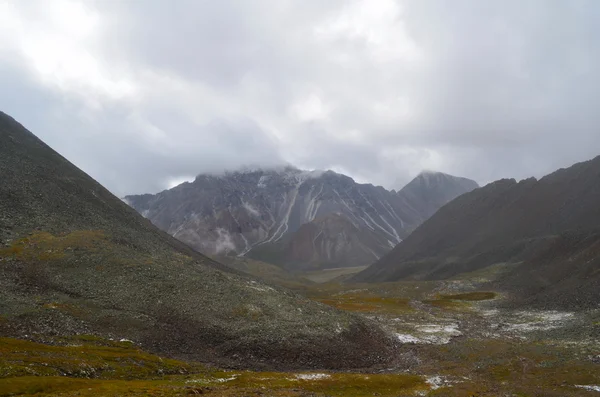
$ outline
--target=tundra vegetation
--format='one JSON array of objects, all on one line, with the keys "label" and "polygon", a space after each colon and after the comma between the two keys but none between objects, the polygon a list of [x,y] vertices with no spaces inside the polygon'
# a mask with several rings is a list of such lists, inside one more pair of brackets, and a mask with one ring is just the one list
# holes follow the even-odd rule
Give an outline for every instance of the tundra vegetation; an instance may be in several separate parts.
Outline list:
[{"label": "tundra vegetation", "polygon": [[[402,342],[400,366],[376,370],[365,368],[359,371],[275,371],[246,370],[157,356],[143,351],[133,341],[111,340],[92,335],[80,335],[69,337],[32,337],[26,339],[0,338],[0,396],[26,395],[74,396],[123,395],[166,396],[203,394],[217,396],[489,396],[507,395],[528,396],[594,396],[600,381],[600,314],[596,311],[568,312],[514,309],[506,305],[510,297],[484,288],[499,272],[497,266],[485,278],[469,276],[448,281],[408,281],[374,284],[317,283],[297,281],[298,292],[320,303],[369,317]],[[39,303],[45,309],[77,313],[78,308],[56,302]],[[30,239],[56,247],[74,236],[57,239],[41,234]],[[8,249],[21,256],[18,247],[26,243],[21,241]],[[40,250],[50,255],[59,255],[58,251]]]}]

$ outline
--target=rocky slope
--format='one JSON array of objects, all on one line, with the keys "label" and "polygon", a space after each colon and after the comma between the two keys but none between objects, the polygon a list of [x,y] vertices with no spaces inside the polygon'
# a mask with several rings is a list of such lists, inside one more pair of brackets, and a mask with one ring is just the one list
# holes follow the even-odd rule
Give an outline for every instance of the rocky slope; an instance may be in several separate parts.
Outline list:
[{"label": "rocky slope", "polygon": [[518,182],[514,180],[501,180],[459,197],[443,207],[386,256],[353,278],[357,281],[388,281],[406,278],[442,279],[497,263],[510,262],[522,262],[517,271],[508,274],[502,286],[517,290],[523,295],[542,302],[557,303],[557,299],[550,299],[550,295],[562,295],[567,305],[575,299],[582,305],[596,305],[600,300],[597,290],[600,279],[598,256],[598,234],[600,223],[600,157],[552,173],[539,180],[532,178]]},{"label": "rocky slope", "polygon": [[160,228],[196,249],[211,254],[246,255],[253,258],[281,265],[291,270],[303,270],[313,268],[366,265],[376,260],[390,250],[429,216],[439,205],[477,186],[475,182],[440,174],[421,174],[399,193],[368,184],[359,184],[350,178],[334,172],[305,171],[288,167],[279,169],[230,172],[221,175],[200,175],[191,183],[186,183],[154,195],[135,195],[125,197],[125,201]]},{"label": "rocky slope", "polygon": [[158,229],[88,176],[51,149],[10,117],[0,112],[0,298],[0,335],[43,339],[45,335],[95,334],[103,337],[126,338],[151,351],[198,360],[246,366],[309,367],[363,367],[387,362],[395,357],[393,341],[381,330],[364,319],[303,298],[284,289],[273,287],[241,274],[202,255]]}]

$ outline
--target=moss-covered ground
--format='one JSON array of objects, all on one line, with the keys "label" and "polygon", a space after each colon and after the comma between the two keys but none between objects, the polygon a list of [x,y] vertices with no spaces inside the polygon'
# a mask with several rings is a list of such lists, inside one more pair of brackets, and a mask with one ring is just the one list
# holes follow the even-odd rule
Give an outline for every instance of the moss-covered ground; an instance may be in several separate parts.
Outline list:
[{"label": "moss-covered ground", "polygon": [[399,393],[411,393],[430,390],[424,377],[411,374],[316,373],[303,373],[228,371],[199,364],[163,358],[141,351],[129,342],[111,341],[85,335],[68,339],[64,338],[54,341],[52,345],[11,338],[0,338],[0,396],[31,395],[64,396],[175,396],[189,394],[207,394],[219,396],[263,395],[282,396],[324,395],[331,396],[362,396],[376,393],[380,396],[395,396]]},{"label": "moss-covered ground", "polygon": [[[131,342],[107,340],[93,335],[82,335],[65,338],[46,338],[44,343],[0,337],[0,396],[171,396],[203,394],[217,396],[518,396],[594,396],[598,392],[580,387],[600,385],[600,338],[578,336],[555,338],[552,333],[529,332],[527,327],[511,327],[511,317],[494,304],[507,298],[492,291],[474,289],[472,284],[454,280],[450,282],[403,282],[368,285],[319,284],[298,288],[300,292],[321,303],[368,316],[378,321],[391,332],[404,338],[404,353],[415,358],[410,368],[393,368],[377,373],[335,373],[324,371],[309,373],[239,371],[212,367],[208,365],[159,357],[141,350]],[[579,321],[591,330],[598,329],[600,318],[597,314],[584,318],[576,314],[566,317],[570,323]],[[542,315],[534,321],[539,329],[547,316]],[[61,306],[53,309],[78,310],[73,307]],[[563,323],[552,323],[553,332]]]}]

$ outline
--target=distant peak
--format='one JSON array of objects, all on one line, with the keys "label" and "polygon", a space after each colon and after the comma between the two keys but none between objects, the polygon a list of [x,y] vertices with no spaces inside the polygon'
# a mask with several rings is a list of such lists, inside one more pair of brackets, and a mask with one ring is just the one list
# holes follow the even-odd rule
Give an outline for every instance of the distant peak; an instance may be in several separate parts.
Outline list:
[{"label": "distant peak", "polygon": [[441,174],[443,173],[436,171],[427,169],[423,169],[418,175],[426,175],[437,174]]},{"label": "distant peak", "polygon": [[406,185],[401,189],[399,191],[416,187],[416,186],[420,186],[424,188],[437,188],[441,186],[459,185],[464,186],[466,191],[470,191],[480,186],[476,182],[467,178],[455,176],[442,172],[430,170],[423,170]]},{"label": "distant peak", "polygon": [[454,176],[442,172],[431,170],[422,170],[417,176],[417,178],[421,177],[426,178],[426,177],[439,176],[449,177],[454,178]]},{"label": "distant peak", "polygon": [[444,173],[430,170],[422,170],[412,181],[428,182],[432,180],[438,180],[445,178],[453,178],[452,176]]}]

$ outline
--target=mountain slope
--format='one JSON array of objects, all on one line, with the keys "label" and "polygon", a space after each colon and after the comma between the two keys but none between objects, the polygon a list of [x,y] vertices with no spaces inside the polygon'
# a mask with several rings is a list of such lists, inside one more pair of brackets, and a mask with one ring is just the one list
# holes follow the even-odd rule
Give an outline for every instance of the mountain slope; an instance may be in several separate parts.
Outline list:
[{"label": "mountain slope", "polygon": [[[589,255],[579,255],[580,249],[595,252],[595,241],[600,224],[600,156],[592,160],[574,165],[567,169],[562,169],[537,181],[533,178],[517,182],[513,180],[501,180],[459,197],[443,207],[386,256],[354,277],[358,281],[387,281],[408,278],[440,279],[501,262],[524,262],[519,271],[530,276],[522,281],[528,286],[521,291],[543,288],[545,295],[549,287],[570,284],[566,279],[552,278],[551,274],[573,275],[572,270],[583,265],[583,274],[597,265],[597,260]],[[557,255],[550,261],[547,256],[550,251]],[[597,283],[598,271],[590,281]],[[575,292],[569,289],[571,295]]]},{"label": "mountain slope", "polygon": [[278,264],[292,270],[302,270],[324,267],[355,266],[369,264],[383,255],[404,238],[427,217],[437,203],[462,192],[455,186],[441,197],[421,203],[422,195],[441,193],[446,188],[434,182],[420,189],[411,189],[399,194],[368,184],[358,184],[348,177],[334,172],[303,171],[290,167],[278,169],[229,172],[222,175],[200,175],[191,183],[186,183],[154,195],[126,196],[126,201],[160,228],[198,250],[212,254],[246,255],[253,258]]},{"label": "mountain slope", "polygon": [[424,171],[415,178],[398,192],[400,196],[404,197],[407,202],[426,218],[430,217],[441,207],[455,198],[463,194],[471,191],[479,187],[475,181],[465,178],[457,177],[439,172]]},{"label": "mountain slope", "polygon": [[158,229],[88,176],[51,149],[7,115],[0,113],[0,290],[0,335],[41,338],[46,335],[96,334],[109,337],[130,339],[145,348],[165,354],[246,366],[273,365],[293,367],[361,367],[388,361],[394,346],[386,334],[363,319],[308,300],[290,292],[242,275],[196,252]]}]

